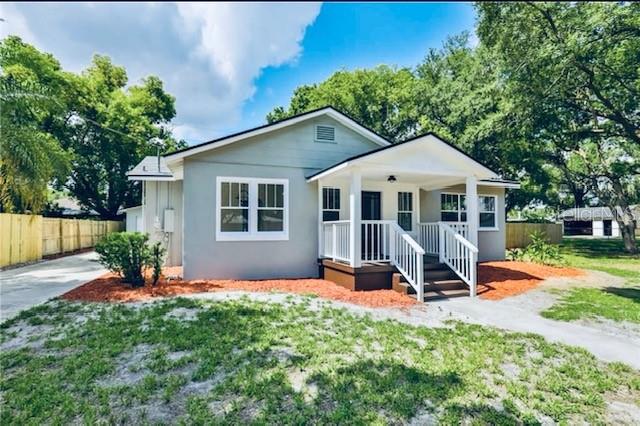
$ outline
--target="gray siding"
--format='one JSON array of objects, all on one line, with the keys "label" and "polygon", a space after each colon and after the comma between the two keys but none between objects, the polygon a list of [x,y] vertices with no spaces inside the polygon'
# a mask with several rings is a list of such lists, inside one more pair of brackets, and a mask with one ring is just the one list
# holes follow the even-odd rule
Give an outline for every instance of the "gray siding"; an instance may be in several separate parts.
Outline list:
[{"label": "gray siding", "polygon": [[[185,159],[184,166],[184,202],[186,207],[184,221],[184,274],[186,279],[209,278],[223,278],[246,279],[312,277],[318,276],[317,260],[318,228],[317,183],[306,183],[305,175],[338,162],[349,156],[368,151],[379,146],[329,118],[320,118],[261,136],[242,141]],[[289,239],[285,241],[217,241],[215,236],[216,212],[216,179],[219,176],[289,179]],[[336,127],[336,144],[314,142],[314,128],[315,124],[328,124]]]},{"label": "gray siding", "polygon": [[152,241],[157,241],[163,238],[162,232],[155,228],[156,217],[159,218],[161,229],[164,229],[164,209],[174,209],[174,233],[167,233],[167,245],[168,249],[167,258],[167,266],[174,266],[182,265],[183,205],[183,181],[168,181],[162,182],[146,181],[144,187],[143,223],[144,231],[148,233]]},{"label": "gray siding", "polygon": [[[478,237],[479,261],[500,260],[504,260],[505,256],[506,234],[505,193],[504,188],[489,187],[478,185],[478,195],[497,195],[497,218],[498,230],[479,230]],[[422,222],[436,222],[440,220],[440,196],[442,192],[465,193],[465,185],[458,185],[447,188],[430,191],[421,190],[420,201],[420,213]]]}]

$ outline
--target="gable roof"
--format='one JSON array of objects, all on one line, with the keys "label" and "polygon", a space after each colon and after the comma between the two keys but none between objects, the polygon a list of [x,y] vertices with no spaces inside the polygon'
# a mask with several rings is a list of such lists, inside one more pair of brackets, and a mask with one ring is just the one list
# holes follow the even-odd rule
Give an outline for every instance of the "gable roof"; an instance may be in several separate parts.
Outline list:
[{"label": "gable roof", "polygon": [[193,155],[233,143],[255,136],[281,129],[319,116],[326,115],[334,119],[354,131],[358,133],[382,147],[391,145],[391,142],[386,139],[381,135],[361,124],[346,114],[338,110],[331,106],[326,106],[277,121],[226,136],[196,145],[185,148],[163,155],[169,163]]},{"label": "gable roof", "polygon": [[167,165],[166,160],[162,157],[158,158],[157,156],[147,156],[145,158],[126,174],[129,180],[174,180],[174,175]]},{"label": "gable roof", "polygon": [[[404,146],[404,145],[424,140],[431,137],[441,143],[449,149],[455,150],[458,153],[471,160],[491,175],[493,179],[498,178],[499,174],[480,161],[474,158],[457,147],[439,136],[433,132],[428,132],[428,133],[414,137],[398,143],[376,149],[350,157],[324,169],[314,173],[306,178],[309,182],[315,180],[323,175],[330,174],[333,170],[338,169],[345,165],[347,163],[370,157],[385,151]],[[507,181],[510,183],[515,183],[511,181]]]}]

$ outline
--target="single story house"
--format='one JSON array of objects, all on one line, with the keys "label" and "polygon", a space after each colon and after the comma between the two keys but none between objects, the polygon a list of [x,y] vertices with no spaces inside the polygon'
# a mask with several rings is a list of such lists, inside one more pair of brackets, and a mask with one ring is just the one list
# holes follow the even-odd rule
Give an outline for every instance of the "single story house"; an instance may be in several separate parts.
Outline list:
[{"label": "single story house", "polygon": [[394,144],[332,107],[326,107],[180,150],[160,157],[147,157],[128,173],[129,180],[142,181],[141,228],[155,238],[163,238],[168,244],[168,264],[183,266],[184,278],[249,279],[323,277],[352,289],[393,288],[415,294],[422,301],[427,293],[452,290],[447,279],[454,278],[471,296],[475,295],[477,261],[503,259],[505,255],[505,189],[520,187],[516,182],[504,180],[497,173],[431,132]]},{"label": "single story house", "polygon": [[[582,208],[574,208],[566,210],[560,213],[559,218],[563,222],[564,236],[583,236],[606,237],[620,237],[620,232],[618,224],[614,218],[610,207],[584,207]],[[632,208],[636,222],[640,217],[640,206],[634,206]]]}]

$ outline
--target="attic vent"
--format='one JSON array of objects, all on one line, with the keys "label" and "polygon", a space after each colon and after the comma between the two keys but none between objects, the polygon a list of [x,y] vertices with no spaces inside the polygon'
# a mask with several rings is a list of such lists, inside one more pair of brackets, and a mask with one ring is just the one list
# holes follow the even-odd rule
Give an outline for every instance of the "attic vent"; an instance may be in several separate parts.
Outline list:
[{"label": "attic vent", "polygon": [[335,128],[331,126],[317,125],[315,128],[315,140],[319,142],[335,142]]}]

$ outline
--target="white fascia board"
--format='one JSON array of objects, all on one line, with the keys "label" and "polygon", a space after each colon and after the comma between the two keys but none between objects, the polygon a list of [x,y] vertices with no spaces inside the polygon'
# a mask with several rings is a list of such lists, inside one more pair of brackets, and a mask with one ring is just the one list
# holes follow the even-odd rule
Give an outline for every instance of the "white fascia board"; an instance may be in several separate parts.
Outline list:
[{"label": "white fascia board", "polygon": [[183,152],[179,152],[174,154],[169,154],[164,157],[168,162],[174,162],[180,159],[225,146],[242,140],[278,130],[314,118],[324,115],[327,115],[354,131],[366,137],[381,146],[387,146],[391,144],[383,138],[370,131],[351,119],[330,108],[325,108],[320,110],[294,118],[270,125],[259,128],[253,131],[248,132],[216,142],[206,143]]},{"label": "white fascia board", "polygon": [[520,189],[521,185],[518,183],[496,182],[492,182],[480,180],[478,182],[479,187],[480,186],[497,187],[501,187],[511,189]]},{"label": "white fascia board", "polygon": [[350,166],[352,162],[345,162],[326,170],[323,172],[308,179],[307,178],[307,182],[312,182],[316,181],[341,170]]},{"label": "white fascia board", "polygon": [[175,181],[176,179],[172,176],[151,176],[129,175],[128,178],[129,181]]}]

